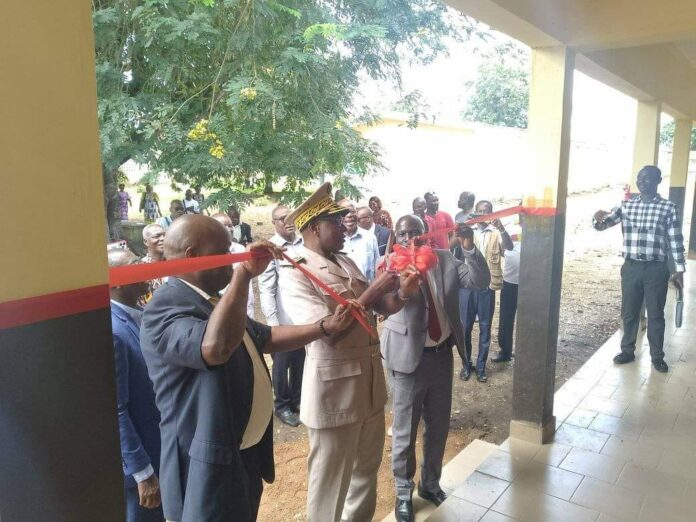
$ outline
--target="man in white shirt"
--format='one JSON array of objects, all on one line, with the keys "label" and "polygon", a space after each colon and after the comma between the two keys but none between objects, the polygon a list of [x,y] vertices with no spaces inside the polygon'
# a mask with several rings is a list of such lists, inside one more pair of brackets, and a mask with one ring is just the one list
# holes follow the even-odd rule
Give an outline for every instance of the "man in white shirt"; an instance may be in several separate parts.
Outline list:
[{"label": "man in white shirt", "polygon": [[185,210],[185,213],[193,213],[197,214],[200,213],[199,203],[193,196],[193,191],[189,188],[185,193],[185,197],[183,201],[184,206]]},{"label": "man in white shirt", "polygon": [[343,222],[345,229],[345,241],[343,251],[354,261],[370,283],[375,279],[375,272],[377,263],[380,257],[376,236],[362,229],[357,226],[357,217],[354,209],[351,204],[351,210],[344,218]]},{"label": "man in white shirt", "polygon": [[[275,397],[274,402],[275,415],[284,423],[295,428],[300,425],[299,414],[303,373],[305,358],[305,347],[296,350],[273,354],[272,378]],[[259,290],[262,310],[269,326],[287,325],[292,324],[283,305],[282,295],[278,288],[279,268],[288,262],[280,260],[273,260],[259,277]],[[294,223],[286,222],[286,218],[290,213],[290,209],[281,205],[273,209],[271,216],[275,232],[269,241],[280,247],[287,248],[286,253],[292,257],[292,246],[302,245],[302,237],[296,234]]]},{"label": "man in white shirt", "polygon": [[367,231],[373,234],[377,240],[378,247],[380,256],[384,256],[393,238],[393,233],[389,228],[379,225],[374,222],[373,211],[368,207],[364,206],[358,208],[356,212],[358,226],[363,230]]}]

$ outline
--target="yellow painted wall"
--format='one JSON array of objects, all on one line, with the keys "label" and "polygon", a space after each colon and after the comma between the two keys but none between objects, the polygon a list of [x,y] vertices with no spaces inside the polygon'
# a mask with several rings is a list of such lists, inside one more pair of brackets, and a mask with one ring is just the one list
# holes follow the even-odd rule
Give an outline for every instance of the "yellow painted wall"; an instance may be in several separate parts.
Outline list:
[{"label": "yellow painted wall", "polygon": [[94,49],[90,7],[88,2],[41,2],[18,1],[4,3],[0,20],[0,217],[3,245],[0,260],[0,302],[49,293],[106,283],[105,232],[97,121]]}]

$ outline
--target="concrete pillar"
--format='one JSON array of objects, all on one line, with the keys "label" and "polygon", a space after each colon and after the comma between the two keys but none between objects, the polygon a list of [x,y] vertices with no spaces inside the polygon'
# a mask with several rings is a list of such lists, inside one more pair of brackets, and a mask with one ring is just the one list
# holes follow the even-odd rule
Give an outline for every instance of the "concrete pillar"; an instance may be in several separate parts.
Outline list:
[{"label": "concrete pillar", "polygon": [[[28,2],[18,1],[4,4],[0,21],[0,59],[6,80],[0,82],[0,155],[2,162],[3,193],[0,217],[5,248],[0,259],[0,497],[0,519],[5,522],[57,520],[115,522],[125,521],[123,475],[119,442],[104,225],[103,193],[99,149],[94,48],[91,2]],[[49,219],[34,219],[36,209],[47,209]]]},{"label": "concrete pillar", "polygon": [[532,75],[529,112],[529,136],[532,159],[527,193],[523,202],[529,210],[523,221],[523,246],[521,254],[518,324],[524,325],[516,330],[516,353],[513,390],[513,413],[510,428],[510,436],[539,444],[548,441],[554,433],[555,423],[553,408],[559,314],[563,261],[573,75],[575,54],[565,47],[534,49],[532,53]]},{"label": "concrete pillar", "polygon": [[657,165],[659,152],[660,124],[661,109],[662,105],[660,101],[639,101],[637,107],[636,128],[634,144],[634,149],[633,168],[631,174],[631,193],[638,193],[636,185],[637,174],[640,169],[647,165]]},{"label": "concrete pillar", "polygon": [[673,152],[670,176],[669,199],[677,205],[679,215],[683,221],[684,211],[684,207],[689,161],[691,139],[692,121],[687,119],[679,119],[675,121],[675,129],[673,143]]}]

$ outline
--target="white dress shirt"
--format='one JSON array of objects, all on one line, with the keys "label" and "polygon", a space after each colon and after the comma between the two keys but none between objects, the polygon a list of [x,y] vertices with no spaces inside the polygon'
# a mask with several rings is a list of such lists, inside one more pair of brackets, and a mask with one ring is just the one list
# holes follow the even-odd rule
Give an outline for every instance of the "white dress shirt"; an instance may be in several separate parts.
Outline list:
[{"label": "white dress shirt", "polygon": [[[292,324],[289,317],[284,308],[282,294],[278,288],[279,272],[279,268],[286,261],[274,260],[270,262],[267,268],[258,278],[261,306],[263,312],[269,326],[287,325]],[[303,244],[303,238],[297,234],[291,243],[278,234],[275,234],[269,241],[280,247],[285,247],[287,256],[293,257],[295,253],[292,248]]]}]

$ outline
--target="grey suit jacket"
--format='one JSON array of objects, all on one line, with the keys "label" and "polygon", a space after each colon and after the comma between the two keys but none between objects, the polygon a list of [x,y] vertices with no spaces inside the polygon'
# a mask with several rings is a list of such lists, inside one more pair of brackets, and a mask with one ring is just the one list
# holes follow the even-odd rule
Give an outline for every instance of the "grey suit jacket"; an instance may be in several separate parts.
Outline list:
[{"label": "grey suit jacket", "polygon": [[[422,291],[413,296],[399,312],[388,317],[384,322],[384,326],[381,336],[381,351],[384,358],[386,368],[403,373],[413,373],[420,362],[425,344],[427,329],[427,315],[425,298]],[[464,335],[459,310],[459,288],[466,288],[486,289],[490,282],[490,273],[484,257],[477,248],[474,252],[464,253],[466,263],[458,260],[447,250],[435,250],[440,260],[436,269],[436,278],[444,296],[444,309],[453,333],[457,346],[464,347]]]}]

